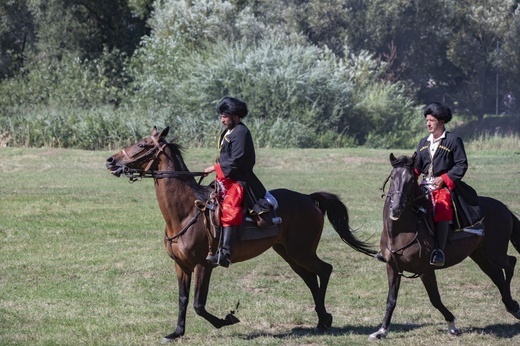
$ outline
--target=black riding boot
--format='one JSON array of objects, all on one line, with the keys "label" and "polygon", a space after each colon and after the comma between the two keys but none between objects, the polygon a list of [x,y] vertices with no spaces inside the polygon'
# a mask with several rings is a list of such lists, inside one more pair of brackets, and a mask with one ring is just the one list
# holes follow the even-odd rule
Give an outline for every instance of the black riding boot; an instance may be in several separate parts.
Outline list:
[{"label": "black riding boot", "polygon": [[445,261],[445,257],[444,252],[447,241],[448,234],[449,228],[449,221],[441,221],[436,223],[435,228],[435,235],[437,243],[437,248],[433,252],[431,258],[430,264],[436,266],[440,267],[444,266]]},{"label": "black riding boot", "polygon": [[222,231],[222,242],[221,246],[218,250],[214,255],[208,255],[205,260],[214,267],[219,265],[227,268],[231,264],[230,259],[236,235],[237,227],[230,226],[232,227],[224,227]]}]

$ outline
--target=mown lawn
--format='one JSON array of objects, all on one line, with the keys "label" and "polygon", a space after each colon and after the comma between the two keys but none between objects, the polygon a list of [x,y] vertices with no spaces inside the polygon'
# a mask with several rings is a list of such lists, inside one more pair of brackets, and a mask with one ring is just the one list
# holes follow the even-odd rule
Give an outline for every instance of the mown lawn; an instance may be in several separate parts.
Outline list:
[{"label": "mown lawn", "polygon": [[[112,152],[48,149],[2,148],[0,154],[0,344],[63,345],[158,345],[163,336],[172,332],[177,316],[177,287],[173,264],[166,254],[162,245],[164,224],[156,202],[151,179],[130,184],[124,179],[116,179],[105,170],[104,161]],[[349,249],[327,223],[318,254],[334,267],[326,301],[329,310],[334,316],[333,326],[326,334],[318,334],[314,328],[317,322],[310,294],[300,278],[272,250],[248,262],[235,264],[229,269],[218,268],[214,272],[207,309],[222,317],[241,303],[236,314],[241,323],[218,330],[189,309],[187,320],[187,334],[176,343],[194,345],[366,345],[369,334],[378,329],[384,313],[387,289],[385,265]],[[444,302],[456,316],[463,333],[459,338],[448,337],[442,315],[432,307],[419,280],[404,280],[388,338],[382,342],[388,345],[505,345],[520,344],[520,324],[504,310],[497,289],[470,259],[459,265],[437,273]],[[349,208],[352,228],[358,229],[358,236],[378,245],[383,201],[379,189],[390,171],[388,154],[413,154],[403,150],[339,149],[278,150],[258,149],[257,173],[269,189],[284,187],[307,193],[323,190],[338,193]],[[504,202],[516,213],[520,213],[520,150],[468,150],[470,165],[465,180],[481,194],[494,197]],[[192,171],[200,171],[215,159],[216,150],[194,149],[185,151],[185,160]],[[513,296],[520,300],[519,279],[515,276],[512,286]],[[510,254],[517,256],[516,251],[510,246]]]}]

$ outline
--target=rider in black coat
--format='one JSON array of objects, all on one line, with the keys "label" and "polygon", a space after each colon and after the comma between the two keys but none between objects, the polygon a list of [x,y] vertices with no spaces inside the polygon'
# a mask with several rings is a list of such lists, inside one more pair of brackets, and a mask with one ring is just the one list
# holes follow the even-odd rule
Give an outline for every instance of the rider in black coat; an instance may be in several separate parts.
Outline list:
[{"label": "rider in black coat", "polygon": [[415,171],[417,175],[423,174],[421,185],[430,190],[430,197],[434,203],[434,218],[438,248],[433,252],[431,263],[438,266],[444,266],[444,252],[450,221],[454,220],[454,227],[458,229],[478,226],[482,219],[477,194],[472,188],[461,180],[469,167],[462,139],[445,129],[445,124],[451,120],[452,116],[451,109],[443,104],[435,102],[425,108],[424,115],[430,135],[420,141],[416,151],[418,155],[416,160]]}]

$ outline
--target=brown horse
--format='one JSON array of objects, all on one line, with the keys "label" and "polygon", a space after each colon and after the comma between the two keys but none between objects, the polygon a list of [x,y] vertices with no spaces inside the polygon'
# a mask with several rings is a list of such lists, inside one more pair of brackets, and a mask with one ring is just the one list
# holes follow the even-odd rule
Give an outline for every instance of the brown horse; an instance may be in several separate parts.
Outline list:
[{"label": "brown horse", "polygon": [[435,270],[449,267],[459,263],[469,256],[494,283],[498,288],[507,311],[520,320],[520,308],[518,302],[512,299],[510,287],[517,258],[507,255],[509,240],[516,250],[520,252],[520,221],[504,204],[497,200],[487,197],[479,197],[479,202],[484,215],[485,236],[479,236],[464,232],[455,232],[449,240],[445,250],[446,260],[445,265],[441,268],[430,265],[429,260],[431,252],[436,246],[432,234],[431,205],[417,181],[414,171],[416,153],[412,157],[402,156],[397,159],[392,153],[389,158],[393,168],[389,177],[391,181],[384,205],[383,216],[383,228],[380,245],[382,254],[386,262],[389,289],[386,304],[386,309],[382,324],[378,331],[370,335],[369,340],[381,339],[387,336],[393,312],[396,305],[401,279],[404,271],[417,274],[410,277],[420,277],[433,306],[441,312],[448,324],[448,333],[454,335],[461,334],[455,325],[455,316],[442,304],[437,284]]},{"label": "brown horse", "polygon": [[[217,328],[240,322],[233,314],[228,314],[223,320],[206,311],[206,303],[212,269],[205,261],[209,248],[215,251],[217,243],[210,234],[210,227],[195,205],[196,200],[207,201],[213,189],[208,186],[203,186],[195,181],[194,176],[203,174],[190,172],[185,165],[179,145],[166,141],[169,127],[159,132],[155,127],[151,136],[110,157],[106,162],[107,167],[115,176],[125,175],[133,181],[141,176],[153,176],[157,199],[166,224],[165,235],[165,242],[166,251],[175,262],[179,289],[179,305],[177,325],[175,331],[165,337],[164,341],[172,340],[185,334],[185,322],[192,274],[194,273],[194,306],[196,313],[204,318]],[[376,253],[366,244],[355,237],[348,223],[349,219],[347,208],[336,195],[324,192],[319,192],[307,195],[285,189],[278,189],[270,192],[278,201],[279,207],[276,211],[283,221],[278,235],[267,238],[254,240],[243,240],[235,246],[231,260],[234,263],[248,260],[261,254],[272,247],[303,280],[310,290],[315,304],[315,310],[318,316],[318,329],[327,329],[332,325],[332,315],[325,309],[325,297],[332,266],[318,258],[316,252],[323,228],[325,214],[343,241],[359,252],[372,256]]]}]

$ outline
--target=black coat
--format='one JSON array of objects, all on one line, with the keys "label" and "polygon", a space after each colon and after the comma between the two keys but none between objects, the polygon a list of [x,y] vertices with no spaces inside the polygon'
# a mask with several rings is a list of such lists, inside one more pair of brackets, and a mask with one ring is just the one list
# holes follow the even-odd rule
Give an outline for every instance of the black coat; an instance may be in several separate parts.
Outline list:
[{"label": "black coat", "polygon": [[251,189],[257,199],[265,196],[266,190],[262,183],[254,173],[253,170],[256,160],[255,150],[251,134],[248,128],[242,122],[238,123],[230,134],[226,135],[227,131],[223,131],[219,138],[220,151],[219,162],[225,177],[236,181],[240,181],[245,183],[247,187]]},{"label": "black coat", "polygon": [[[468,167],[467,159],[463,143],[461,138],[447,131],[446,134],[446,138],[442,139],[436,152],[433,159],[433,176],[438,177],[446,173],[452,181],[456,184],[462,179],[466,172]],[[429,148],[430,144],[428,137],[424,137],[419,143],[417,150],[418,158],[415,166],[418,171],[427,176],[430,167],[431,161]]]},{"label": "black coat", "polygon": [[[468,164],[463,142],[461,138],[447,131],[446,138],[442,139],[436,152],[433,158],[433,176],[438,177],[446,173],[455,185],[451,193],[456,212],[456,224],[457,228],[462,228],[472,226],[483,220],[476,191],[470,186],[461,180],[464,176],[468,168]],[[417,150],[418,156],[415,167],[421,174],[428,175],[432,162],[430,154],[428,137],[424,137],[419,143]]]}]

